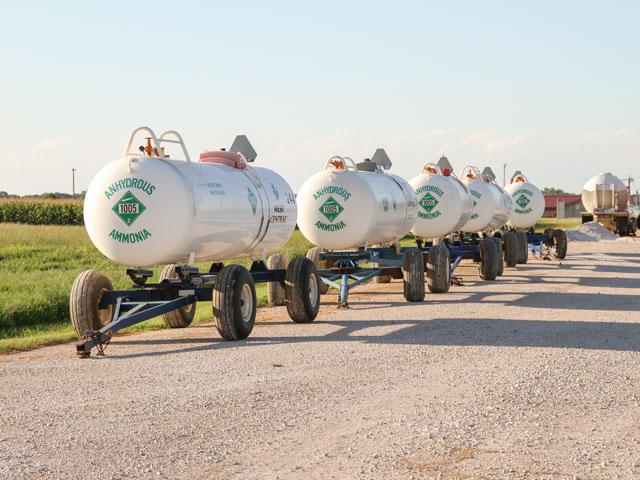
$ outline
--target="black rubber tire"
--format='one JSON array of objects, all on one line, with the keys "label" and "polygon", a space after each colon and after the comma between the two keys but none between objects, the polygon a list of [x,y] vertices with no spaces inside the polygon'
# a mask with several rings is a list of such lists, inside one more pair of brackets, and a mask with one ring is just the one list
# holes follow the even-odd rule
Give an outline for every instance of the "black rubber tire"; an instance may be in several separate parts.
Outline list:
[{"label": "black rubber tire", "polygon": [[502,276],[504,272],[503,249],[503,243],[501,237],[495,236],[495,234],[492,238],[497,248],[498,253],[498,257],[496,260],[496,268],[497,276]]},{"label": "black rubber tire", "polygon": [[[392,275],[379,275],[375,277],[374,278],[374,283],[381,284],[383,284],[390,283],[392,279]],[[377,264],[373,264],[377,267],[381,266]]]},{"label": "black rubber tire", "polygon": [[[171,328],[183,328],[187,327],[192,323],[196,310],[196,302],[176,310],[163,314],[162,317],[166,324]],[[175,270],[176,266],[175,264],[169,264],[164,267],[161,272],[159,277],[160,283],[165,280],[179,278]]]},{"label": "black rubber tire", "polygon": [[405,250],[403,256],[403,293],[406,300],[410,302],[419,302],[423,301],[425,297],[424,266],[424,260],[422,252],[417,247],[412,247]]},{"label": "black rubber tire", "polygon": [[629,222],[627,218],[619,218],[615,220],[615,228],[616,232],[620,237],[627,236],[629,233]]},{"label": "black rubber tire", "polygon": [[427,284],[428,288],[431,293],[444,293],[448,292],[451,284],[451,262],[449,249],[444,245],[438,244],[430,247],[426,255],[426,263],[425,261]]},{"label": "black rubber tire", "polygon": [[87,270],[80,273],[74,280],[70,293],[69,305],[70,309],[70,318],[76,334],[79,339],[83,339],[87,330],[97,330],[110,322],[112,318],[113,308],[112,306],[106,309],[99,309],[98,305],[104,293],[113,290],[112,284],[108,277],[96,270]]},{"label": "black rubber tire", "polygon": [[505,232],[503,237],[504,247],[504,260],[507,268],[512,268],[516,266],[518,262],[518,240],[515,232],[511,231]]},{"label": "black rubber tire", "polygon": [[547,241],[545,242],[547,246],[552,247],[554,246],[554,228],[550,227],[548,227],[544,229],[543,234],[547,237]]},{"label": "black rubber tire", "polygon": [[555,250],[554,255],[556,259],[563,259],[566,257],[568,244],[567,240],[567,236],[565,231],[560,229],[555,229],[553,237],[554,238]]},{"label": "black rubber tire", "polygon": [[[313,247],[308,250],[306,254],[306,258],[307,258],[313,262],[317,269],[324,269],[328,268],[326,261],[322,261],[318,258],[321,251],[320,247]],[[320,294],[325,294],[329,291],[330,286],[323,282],[321,282],[320,287]]]},{"label": "black rubber tire", "polygon": [[319,311],[320,303],[320,287],[322,283],[315,265],[310,259],[303,257],[295,257],[289,264],[287,268],[285,283],[285,295],[287,311],[291,319],[297,323],[309,323],[315,320]]},{"label": "black rubber tire", "polygon": [[528,248],[528,239],[526,233],[521,231],[516,232],[518,251],[518,264],[526,264],[528,260],[529,253]]},{"label": "black rubber tire", "polygon": [[[268,302],[273,306],[281,306],[285,305],[285,288],[278,282],[267,282],[267,292]],[[266,264],[268,269],[273,270],[286,270],[287,266],[287,257],[281,254],[275,254],[268,257]]]},{"label": "black rubber tire", "polygon": [[479,275],[481,279],[488,281],[492,281],[497,278],[498,268],[498,262],[500,255],[497,244],[492,238],[484,238],[479,241],[478,247],[480,258],[478,265]]},{"label": "black rubber tire", "polygon": [[[216,320],[216,327],[223,340],[242,340],[249,336],[255,324],[256,308],[256,295],[254,283],[248,270],[244,266],[234,264],[223,267],[216,277],[213,292],[213,313]],[[246,304],[241,298],[249,292],[252,303],[248,312],[243,313]]]},{"label": "black rubber tire", "polygon": [[[374,283],[383,284],[390,283],[393,277],[392,275],[379,275],[374,278]],[[400,253],[400,246],[399,242],[396,242],[392,245],[395,249],[396,253]],[[377,264],[373,264],[377,267],[381,267]]]}]

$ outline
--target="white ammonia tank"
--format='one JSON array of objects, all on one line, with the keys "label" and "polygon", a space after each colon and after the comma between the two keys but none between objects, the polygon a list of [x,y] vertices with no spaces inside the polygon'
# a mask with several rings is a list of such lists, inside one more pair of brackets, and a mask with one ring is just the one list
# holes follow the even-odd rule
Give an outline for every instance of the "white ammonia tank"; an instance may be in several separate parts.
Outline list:
[{"label": "white ammonia tank", "polygon": [[326,250],[335,250],[362,246],[366,244],[382,244],[392,242],[407,234],[415,222],[417,215],[417,202],[415,193],[407,181],[386,171],[392,165],[384,150],[378,149],[370,161],[366,160],[356,165],[350,158],[335,156],[328,161],[324,170],[310,177],[300,188],[297,198],[299,208],[298,225],[304,236],[315,245]]},{"label": "white ammonia tank", "polygon": [[411,231],[415,236],[427,238],[436,238],[459,230],[469,219],[473,209],[473,201],[467,189],[460,181],[453,177],[444,175],[440,167],[432,163],[428,163],[423,168],[421,174],[410,180],[410,184],[416,193],[418,202],[418,217]]},{"label": "white ammonia tank", "polygon": [[495,209],[491,220],[485,229],[490,230],[496,230],[501,228],[506,225],[512,213],[513,207],[513,202],[510,195],[501,186],[496,183],[494,173],[490,167],[485,167],[481,175],[484,180],[485,180],[494,199]]},{"label": "white ammonia tank", "polygon": [[514,228],[527,229],[535,225],[544,213],[545,205],[544,197],[541,191],[529,181],[527,177],[520,172],[516,172],[512,177],[505,189],[511,196],[514,206],[508,225]]},{"label": "white ammonia tank", "polygon": [[[140,127],[132,133],[123,156],[104,167],[91,182],[87,190],[84,205],[84,220],[89,237],[100,252],[115,262],[137,267],[197,260],[218,261],[239,256],[260,256],[284,246],[294,230],[297,212],[294,193],[286,181],[276,173],[268,169],[249,165],[257,155],[245,136],[237,136],[230,150],[203,152],[198,162],[192,162],[180,135],[174,131],[163,132],[158,138],[148,127]],[[163,145],[169,143],[180,144],[185,160],[174,160],[165,155]],[[132,153],[131,148],[135,135],[141,131],[148,132],[147,145]]]},{"label": "white ammonia tank", "polygon": [[629,199],[629,191],[624,183],[616,176],[607,171],[594,176],[587,181],[582,190],[582,202],[586,210],[591,213],[597,212],[614,211],[621,212],[626,210]]},{"label": "white ammonia tank", "polygon": [[476,233],[487,229],[494,216],[496,209],[496,203],[494,195],[490,189],[489,184],[476,167],[468,166],[464,168],[461,176],[461,180],[467,187],[472,198],[473,208],[468,221],[462,226],[461,230],[465,232]]}]

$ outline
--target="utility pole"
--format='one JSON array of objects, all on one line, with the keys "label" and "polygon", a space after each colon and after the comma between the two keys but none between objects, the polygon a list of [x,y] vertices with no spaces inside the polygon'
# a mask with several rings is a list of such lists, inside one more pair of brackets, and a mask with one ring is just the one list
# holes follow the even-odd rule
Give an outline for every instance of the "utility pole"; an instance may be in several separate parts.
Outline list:
[{"label": "utility pole", "polygon": [[506,168],[508,164],[506,163],[504,163],[503,166],[503,187],[506,186]]},{"label": "utility pole", "polygon": [[75,172],[78,170],[74,168],[72,168],[72,194],[74,198],[75,196]]}]

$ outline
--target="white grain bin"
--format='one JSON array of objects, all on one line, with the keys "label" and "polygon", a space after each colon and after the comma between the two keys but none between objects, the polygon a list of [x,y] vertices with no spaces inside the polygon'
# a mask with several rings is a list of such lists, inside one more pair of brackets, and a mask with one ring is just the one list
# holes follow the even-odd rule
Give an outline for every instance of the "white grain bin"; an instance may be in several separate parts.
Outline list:
[{"label": "white grain bin", "polygon": [[393,242],[407,234],[416,221],[418,207],[415,192],[405,180],[386,171],[391,167],[391,162],[383,149],[378,149],[372,159],[356,164],[348,157],[333,156],[326,164],[324,169],[310,177],[301,187],[297,195],[298,209],[298,225],[303,235],[312,243],[325,250],[334,250]]},{"label": "white grain bin", "polygon": [[[157,136],[147,127],[140,127],[132,133],[124,155],[101,169],[88,187],[84,204],[84,221],[90,238],[98,250],[113,261],[132,266],[145,266],[191,260],[219,261],[239,256],[260,256],[284,246],[294,230],[297,212],[294,194],[287,182],[273,170],[249,165],[257,156],[245,136],[238,136],[229,150],[203,152],[198,162],[191,161],[180,135],[172,130]],[[179,144],[182,148],[183,160],[168,159],[160,145],[168,142]],[[149,134],[146,147],[141,147],[139,152],[131,153],[134,135],[142,130]]]},{"label": "white grain bin", "polygon": [[510,194],[514,204],[513,211],[508,223],[508,226],[519,229],[527,229],[534,226],[544,213],[545,205],[544,197],[542,193],[535,185],[530,182],[526,176],[519,172],[513,175],[505,189]]},{"label": "white grain bin", "polygon": [[457,178],[444,174],[438,165],[428,162],[423,168],[421,173],[409,182],[416,193],[419,207],[417,220],[411,231],[415,236],[427,238],[436,238],[459,230],[469,219],[473,209],[473,200],[467,188]]}]

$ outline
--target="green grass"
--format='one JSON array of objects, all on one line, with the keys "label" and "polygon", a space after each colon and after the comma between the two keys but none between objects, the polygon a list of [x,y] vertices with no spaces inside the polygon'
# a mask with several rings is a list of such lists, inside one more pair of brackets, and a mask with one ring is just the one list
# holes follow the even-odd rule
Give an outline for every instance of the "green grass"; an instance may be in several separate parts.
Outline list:
[{"label": "green grass", "polygon": [[[68,341],[76,338],[68,317],[68,296],[73,280],[81,271],[91,268],[101,271],[110,278],[115,289],[131,287],[131,282],[125,273],[126,267],[110,261],[97,251],[88,238],[83,226],[60,226],[26,225],[0,223],[0,353],[15,350],[21,350],[43,345]],[[304,255],[310,245],[297,230],[280,252],[291,258],[296,255]],[[160,319],[153,319],[133,327],[132,330],[163,328],[164,322]],[[210,304],[203,303],[198,305],[196,321],[212,318]],[[259,306],[267,305],[266,284],[259,284],[256,290]],[[250,259],[236,259],[226,263],[240,263],[246,266],[250,264]],[[196,266],[208,270],[208,264],[201,263]],[[154,267],[155,275],[159,274],[161,267]]]},{"label": "green grass", "polygon": [[568,218],[564,219],[550,218],[541,218],[537,223],[535,229],[536,232],[543,232],[545,228],[551,227],[558,229],[572,229],[579,226],[581,223],[581,218]]}]

